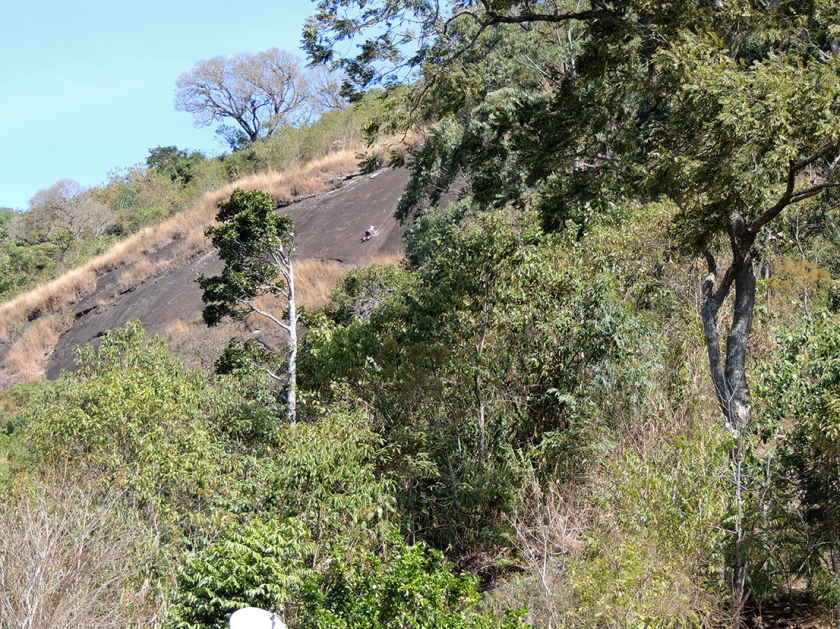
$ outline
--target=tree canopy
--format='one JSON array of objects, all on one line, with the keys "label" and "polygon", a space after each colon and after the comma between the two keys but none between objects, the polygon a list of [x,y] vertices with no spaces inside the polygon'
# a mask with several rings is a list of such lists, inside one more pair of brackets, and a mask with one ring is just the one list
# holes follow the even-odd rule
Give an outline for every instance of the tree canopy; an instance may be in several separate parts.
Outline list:
[{"label": "tree canopy", "polygon": [[230,58],[220,56],[197,62],[193,69],[180,75],[176,82],[175,107],[193,115],[196,127],[204,127],[220,121],[231,119],[238,126],[230,127],[224,124],[217,132],[234,148],[240,148],[258,139],[272,134],[283,125],[296,122],[305,114],[303,108],[308,96],[308,85],[299,57],[275,47],[257,54],[242,53]]},{"label": "tree canopy", "polygon": [[[744,362],[754,300],[753,246],[765,227],[788,206],[831,194],[840,155],[840,61],[832,51],[836,5],[830,0],[794,5],[755,5],[750,2],[593,2],[591,6],[544,3],[456,3],[450,10],[436,3],[323,1],[305,30],[304,43],[313,59],[345,69],[350,91],[384,81],[407,114],[404,124],[423,116],[441,121],[415,156],[414,176],[398,213],[405,219],[424,195],[436,199],[459,172],[465,176],[472,198],[487,209],[512,204],[538,209],[546,229],[561,229],[571,221],[584,230],[593,215],[608,213],[622,199],[665,200],[677,208],[671,230],[675,244],[685,252],[703,254],[708,270],[702,309],[711,371],[726,422],[743,427],[750,419]],[[718,313],[733,286],[736,290],[734,318],[724,354],[717,334]],[[356,58],[339,57],[334,49],[341,41],[366,37]],[[408,87],[394,83],[406,67],[418,73],[419,79]],[[728,246],[725,270],[717,269],[724,241]],[[414,28],[417,46],[405,46]]]},{"label": "tree canopy", "polygon": [[[757,243],[778,215],[793,205],[836,205],[835,173],[840,162],[840,68],[836,1],[765,3],[748,0],[653,2],[630,0],[594,0],[588,4],[480,0],[449,5],[404,1],[322,0],[304,31],[304,43],[312,59],[345,70],[347,94],[381,83],[389,89],[395,128],[433,120],[437,122],[414,156],[414,173],[397,215],[408,219],[428,196],[434,203],[459,175],[466,181],[465,191],[481,209],[498,209],[509,205],[537,210],[546,230],[576,229],[582,238],[593,221],[612,215],[622,203],[665,203],[674,209],[668,233],[674,250],[703,259],[706,269],[697,310],[703,324],[710,373],[724,425],[739,433],[750,425],[752,412],[747,375],[747,353],[755,310]],[[731,583],[736,600],[744,599],[746,539],[739,520],[735,527],[735,559]],[[337,54],[339,43],[362,40],[355,58]],[[733,448],[735,484],[741,484],[742,443]],[[734,287],[734,299],[727,314],[722,309]],[[721,324],[729,327],[725,343],[720,340]]]}]

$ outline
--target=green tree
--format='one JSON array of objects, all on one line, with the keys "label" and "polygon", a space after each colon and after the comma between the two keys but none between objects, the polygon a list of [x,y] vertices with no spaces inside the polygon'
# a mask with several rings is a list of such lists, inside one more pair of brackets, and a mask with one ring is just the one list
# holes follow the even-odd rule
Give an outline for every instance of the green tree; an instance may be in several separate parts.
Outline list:
[{"label": "green tree", "polygon": [[496,533],[493,523],[511,505],[516,493],[516,453],[534,458],[534,465],[549,472],[574,470],[585,424],[597,413],[598,396],[619,385],[634,363],[632,344],[641,336],[638,324],[613,297],[611,283],[604,273],[582,271],[587,265],[566,259],[558,237],[540,235],[532,221],[484,215],[468,225],[445,227],[436,239],[438,254],[419,274],[387,267],[353,271],[321,315],[312,319],[301,360],[302,380],[326,395],[362,399],[376,410],[376,427],[393,454],[382,464],[398,485],[400,507],[411,535],[441,547],[488,542]]},{"label": "green tree", "polygon": [[[835,173],[840,160],[840,60],[831,47],[838,33],[834,0],[768,6],[744,0],[710,3],[691,0],[669,3],[609,1],[583,5],[505,1],[498,3],[456,3],[445,10],[435,3],[323,1],[304,29],[304,44],[315,62],[332,63],[347,71],[349,91],[392,79],[400,69],[420,72],[422,78],[411,90],[391,88],[409,123],[421,114],[441,119],[441,129],[416,160],[415,181],[447,184],[435,172],[463,171],[474,200],[487,209],[512,203],[538,209],[547,229],[563,229],[574,223],[583,237],[594,216],[608,214],[623,200],[666,201],[676,208],[670,233],[683,252],[703,257],[707,270],[699,312],[704,328],[709,368],[724,423],[743,435],[751,416],[746,357],[754,315],[756,242],[787,207],[821,202],[836,188]],[[481,91],[483,73],[492,63],[512,74],[517,64],[534,68],[543,75],[540,87],[515,82]],[[517,28],[533,40],[532,54],[475,55],[493,41],[503,50]],[[744,531],[735,527],[736,564],[731,578],[735,600],[743,600],[746,559]],[[355,59],[336,54],[337,43],[356,38],[364,40]],[[731,461],[737,477],[744,457],[742,444],[736,444]],[[580,40],[556,36],[565,29],[586,33]],[[721,322],[729,327],[725,344],[719,339]],[[405,47],[412,28],[417,47]],[[456,95],[466,84],[470,98]]]},{"label": "green tree", "polygon": [[332,554],[339,553],[349,559],[356,554],[383,544],[393,528],[395,481],[380,473],[380,461],[388,456],[379,437],[372,428],[367,415],[338,404],[331,407],[316,421],[299,423],[286,428],[278,444],[278,453],[271,482],[274,498],[272,506],[280,516],[298,518],[307,527],[312,545],[309,561],[312,568],[328,560]]},{"label": "green tree", "polygon": [[[296,310],[293,265],[290,257],[295,245],[293,220],[287,215],[281,216],[276,215],[277,204],[267,192],[235,189],[228,200],[219,202],[219,212],[216,217],[219,225],[208,227],[205,233],[212,241],[225,265],[222,275],[209,278],[200,273],[196,279],[203,291],[204,310],[203,317],[208,326],[215,326],[226,317],[242,321],[253,314],[261,315],[288,334],[288,350],[287,371],[285,377],[275,373],[270,366],[263,364],[263,369],[268,376],[286,385],[287,419],[292,423],[296,421],[297,326],[300,316]],[[259,307],[258,297],[281,297],[288,305],[288,318],[282,319]],[[265,360],[266,354],[251,344],[246,347],[248,359]],[[237,354],[237,345],[230,348]]]},{"label": "green tree", "polygon": [[[831,50],[833,4],[826,0],[789,10],[730,1],[720,7],[687,1],[665,5],[642,3],[602,3],[578,10],[552,5],[507,2],[470,8],[457,4],[447,13],[431,5],[380,3],[359,11],[356,3],[324,0],[304,31],[307,49],[316,61],[338,63],[361,88],[389,74],[371,71],[374,63],[394,59],[424,71],[420,90],[453,89],[442,77],[441,62],[466,79],[479,63],[458,72],[454,65],[485,42],[488,30],[506,38],[508,23],[532,30],[536,41],[547,43],[540,31],[554,24],[586,26],[588,36],[573,49],[574,71],[561,71],[558,54],[539,65],[548,89],[499,88],[462,107],[463,134],[436,149],[440,160],[459,150],[477,199],[487,205],[501,205],[517,199],[536,202],[548,227],[560,227],[568,220],[585,221],[586,213],[626,195],[669,199],[679,208],[673,230],[685,250],[704,254],[709,268],[702,309],[711,371],[723,415],[737,429],[749,421],[749,397],[744,365],[754,302],[753,245],[764,228],[789,205],[805,202],[834,187],[840,116],[838,62]],[[724,353],[718,336],[717,314],[733,286],[736,293],[728,342]],[[400,49],[400,17],[408,19],[428,36],[417,52]],[[355,59],[336,57],[334,45],[355,36],[370,37]],[[726,271],[719,273],[713,249],[720,234],[728,241],[730,258]]]},{"label": "green tree", "polygon": [[146,160],[146,165],[168,175],[175,182],[185,185],[192,181],[198,168],[206,157],[199,151],[189,151],[179,149],[175,146],[159,147],[149,150],[149,155]]}]

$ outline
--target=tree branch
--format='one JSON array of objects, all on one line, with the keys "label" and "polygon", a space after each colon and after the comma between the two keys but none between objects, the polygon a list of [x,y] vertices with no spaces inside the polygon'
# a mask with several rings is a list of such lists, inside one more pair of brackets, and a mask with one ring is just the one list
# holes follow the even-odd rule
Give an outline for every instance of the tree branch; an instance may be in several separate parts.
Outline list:
[{"label": "tree branch", "polygon": [[258,314],[268,319],[289,333],[292,329],[279,319],[267,312],[257,307],[251,302],[245,299],[236,297],[235,300],[248,308],[250,312]]}]

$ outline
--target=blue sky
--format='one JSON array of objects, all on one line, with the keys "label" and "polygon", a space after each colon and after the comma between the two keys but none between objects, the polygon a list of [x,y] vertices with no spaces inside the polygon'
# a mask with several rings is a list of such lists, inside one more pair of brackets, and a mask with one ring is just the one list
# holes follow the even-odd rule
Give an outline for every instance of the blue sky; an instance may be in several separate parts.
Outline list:
[{"label": "blue sky", "polygon": [[68,177],[88,187],[106,182],[109,171],[144,162],[150,148],[173,145],[214,155],[224,151],[211,128],[195,129],[190,114],[174,111],[174,84],[179,74],[191,70],[197,61],[219,55],[231,56],[241,52],[256,53],[275,46],[304,56],[300,49],[302,23],[317,7],[308,0],[251,0],[243,4],[212,0],[142,0],[131,2],[116,0],[38,1],[5,3],[0,34],[0,206],[24,209],[35,192]]}]

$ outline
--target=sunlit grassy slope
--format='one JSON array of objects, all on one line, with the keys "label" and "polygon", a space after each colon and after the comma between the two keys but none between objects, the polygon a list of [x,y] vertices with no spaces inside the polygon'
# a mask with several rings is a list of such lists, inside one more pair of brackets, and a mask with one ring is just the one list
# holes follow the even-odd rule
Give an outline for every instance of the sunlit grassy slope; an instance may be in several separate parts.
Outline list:
[{"label": "sunlit grassy slope", "polygon": [[[84,265],[0,305],[0,340],[8,347],[0,367],[6,387],[13,382],[29,381],[40,376],[43,366],[59,336],[72,322],[67,314],[74,303],[94,289],[98,278],[110,271],[120,268],[119,287],[125,288],[159,273],[210,247],[203,230],[213,221],[217,211],[217,202],[229,196],[235,188],[263,190],[270,193],[279,202],[287,202],[299,196],[324,192],[332,186],[334,180],[357,170],[357,152],[348,149],[329,154],[297,169],[280,172],[267,172],[243,178],[207,194],[188,210],[133,235]],[[345,270],[339,263],[302,259],[296,267],[296,287],[300,304],[310,309],[318,308],[326,303],[330,290],[344,276]],[[152,260],[148,255],[173,242],[178,242],[166,259]],[[370,263],[396,261],[402,254],[393,251]]]}]

